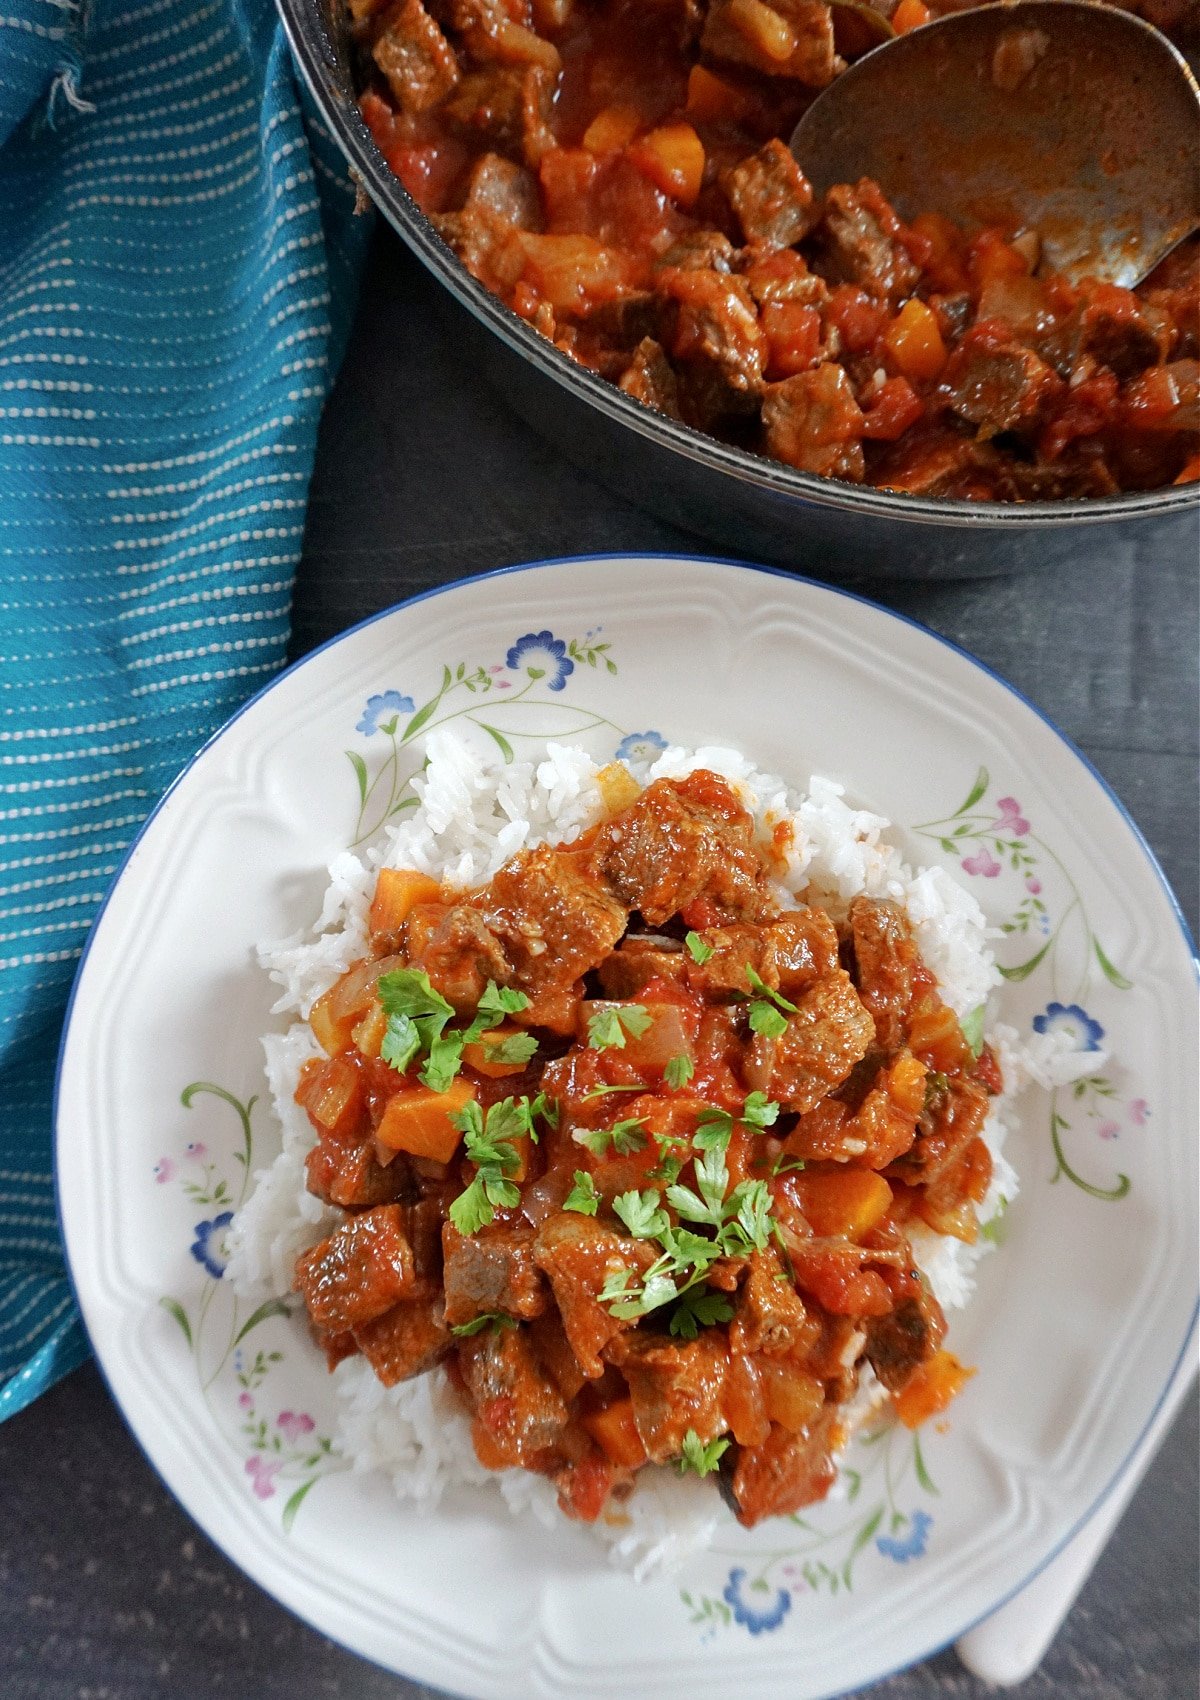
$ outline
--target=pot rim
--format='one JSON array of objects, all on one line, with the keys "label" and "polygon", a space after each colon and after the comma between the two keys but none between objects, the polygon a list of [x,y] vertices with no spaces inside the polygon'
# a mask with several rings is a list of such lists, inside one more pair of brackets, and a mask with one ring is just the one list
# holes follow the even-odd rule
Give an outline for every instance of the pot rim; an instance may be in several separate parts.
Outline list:
[{"label": "pot rim", "polygon": [[510,347],[556,384],[582,397],[613,421],[699,465],[793,502],[901,523],[1017,532],[1175,515],[1200,508],[1200,483],[1086,499],[1016,503],[912,496],[824,478],[733,446],[652,410],[568,357],[469,273],[385,162],[358,109],[337,81],[338,51],[323,14],[323,0],[275,0],[293,58],[334,141],[347,160],[353,180],[362,187],[399,235],[454,297]]}]

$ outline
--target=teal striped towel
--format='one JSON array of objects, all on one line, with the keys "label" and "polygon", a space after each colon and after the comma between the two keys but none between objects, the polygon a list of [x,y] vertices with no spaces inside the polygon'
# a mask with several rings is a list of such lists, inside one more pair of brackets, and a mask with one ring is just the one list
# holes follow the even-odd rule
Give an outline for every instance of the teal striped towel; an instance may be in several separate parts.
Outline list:
[{"label": "teal striped towel", "polygon": [[67,994],[91,919],[137,826],[199,743],[283,662],[318,416],[347,322],[366,229],[332,140],[302,108],[271,0],[93,0],[0,0],[0,1419],[21,1408],[86,1354],[57,1235],[51,1171],[51,1078]]}]

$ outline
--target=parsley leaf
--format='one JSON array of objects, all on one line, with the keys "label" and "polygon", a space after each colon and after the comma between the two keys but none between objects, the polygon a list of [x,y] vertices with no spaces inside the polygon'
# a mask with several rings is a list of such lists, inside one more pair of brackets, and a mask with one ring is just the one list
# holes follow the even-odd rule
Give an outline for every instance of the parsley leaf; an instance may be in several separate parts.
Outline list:
[{"label": "parsley leaf", "polygon": [[699,965],[705,964],[714,953],[714,948],[706,943],[695,930],[688,932],[685,937],[686,946],[694,961]]},{"label": "parsley leaf", "polygon": [[660,1206],[660,1195],[657,1190],[649,1189],[640,1193],[634,1189],[619,1195],[613,1199],[613,1211],[636,1239],[654,1239],[670,1226],[669,1219]]},{"label": "parsley leaf", "polygon": [[758,1090],[749,1094],[743,1104],[740,1119],[745,1125],[760,1128],[771,1126],[776,1122],[781,1108],[778,1103],[767,1099],[765,1093]]},{"label": "parsley leaf", "polygon": [[484,1043],[484,1058],[488,1063],[523,1065],[529,1062],[538,1049],[538,1041],[532,1034],[518,1033],[509,1035],[498,1041]]},{"label": "parsley leaf", "polygon": [[767,985],[752,966],[747,965],[746,977],[751,988],[780,1009],[789,1013],[797,1013],[797,1006]]},{"label": "parsley leaf", "polygon": [[635,1003],[619,1005],[609,1005],[594,1011],[588,1016],[588,1043],[591,1049],[626,1048],[626,1034],[636,1038],[642,1036],[651,1024],[653,1018],[644,1007]]},{"label": "parsley leaf", "polygon": [[980,1004],[961,1019],[960,1026],[964,1037],[971,1051],[973,1057],[978,1058],[982,1052],[984,1040],[983,1028],[985,1012],[985,1004]]},{"label": "parsley leaf", "polygon": [[689,1083],[694,1075],[694,1064],[689,1056],[683,1053],[669,1058],[664,1071],[664,1082],[673,1090],[678,1090]]},{"label": "parsley leaf", "polygon": [[599,1200],[592,1175],[588,1171],[574,1170],[574,1186],[564,1200],[562,1209],[590,1216],[596,1215]]},{"label": "parsley leaf", "polygon": [[725,1215],[732,1218],[723,1232],[722,1241],[728,1253],[735,1255],[740,1251],[748,1254],[751,1250],[764,1251],[769,1243],[772,1221],[770,1213],[771,1198],[765,1180],[758,1179],[741,1182],[731,1193],[725,1207]]},{"label": "parsley leaf", "polygon": [[514,1208],[520,1201],[520,1191],[509,1177],[521,1166],[521,1159],[511,1139],[533,1132],[530,1100],[509,1098],[490,1107],[485,1118],[477,1102],[470,1101],[450,1119],[464,1133],[466,1156],[477,1165],[477,1173],[465,1191],[450,1204],[448,1214],[457,1231],[467,1238],[492,1221],[496,1208]]},{"label": "parsley leaf", "polygon": [[490,1324],[497,1331],[518,1326],[517,1320],[503,1312],[484,1312],[467,1322],[452,1326],[449,1332],[456,1337],[467,1338],[479,1333]]},{"label": "parsley leaf", "polygon": [[585,1094],[582,1101],[587,1102],[607,1095],[632,1092],[637,1093],[645,1092],[647,1088],[643,1082],[633,1084],[607,1084],[594,1088]]},{"label": "parsley leaf", "polygon": [[730,1114],[714,1106],[705,1110],[699,1118],[692,1142],[696,1149],[707,1152],[716,1149],[724,1151],[730,1143],[733,1129],[733,1119]]},{"label": "parsley leaf", "polygon": [[523,992],[498,987],[490,980],[480,999],[477,1014],[468,1028],[446,1030],[446,1023],[456,1014],[452,1005],[433,988],[426,972],[402,967],[381,976],[375,989],[389,1022],[380,1049],[381,1059],[403,1074],[423,1051],[427,1057],[419,1077],[434,1092],[445,1092],[461,1070],[463,1046],[476,1041],[505,1017],[527,1007],[529,1000]]},{"label": "parsley leaf", "polygon": [[720,1459],[731,1443],[727,1437],[719,1437],[706,1444],[701,1441],[695,1429],[689,1429],[684,1437],[680,1458],[675,1463],[681,1475],[691,1470],[703,1478],[717,1470]]},{"label": "parsley leaf", "polygon": [[734,1313],[732,1305],[724,1294],[700,1286],[685,1294],[670,1319],[669,1332],[673,1336],[689,1340],[697,1338],[700,1328],[731,1320]]},{"label": "parsley leaf", "polygon": [[494,981],[489,980],[477,1006],[477,1019],[484,1017],[493,1018],[487,1025],[498,1025],[504,1016],[519,1013],[528,1007],[530,1000],[528,996],[519,990],[498,987]]},{"label": "parsley leaf", "polygon": [[753,1032],[768,1038],[778,1038],[787,1030],[787,1021],[785,1015],[772,1004],[764,1000],[751,1002],[749,1009],[749,1024]]},{"label": "parsley leaf", "polygon": [[575,1130],[572,1135],[573,1140],[598,1156],[604,1156],[610,1149],[620,1156],[628,1155],[644,1148],[648,1142],[642,1130],[645,1118],[632,1118],[615,1123],[610,1129]]},{"label": "parsley leaf", "polygon": [[668,1188],[666,1198],[681,1218],[719,1228],[722,1222],[725,1193],[728,1182],[728,1170],[724,1160],[724,1148],[716,1147],[704,1152],[695,1159],[693,1169],[698,1192],[677,1183]]}]

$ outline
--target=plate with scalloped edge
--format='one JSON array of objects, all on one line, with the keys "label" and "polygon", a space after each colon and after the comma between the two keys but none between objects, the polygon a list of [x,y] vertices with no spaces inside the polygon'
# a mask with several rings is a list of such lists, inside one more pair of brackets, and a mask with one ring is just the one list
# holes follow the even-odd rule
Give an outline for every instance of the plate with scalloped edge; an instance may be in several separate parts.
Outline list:
[{"label": "plate with scalloped edge", "polygon": [[[313,652],[256,696],[195,758],[150,817],[115,881],[79,969],[60,1060],[56,1115],[58,1201],[71,1270],[89,1334],[113,1393],[155,1468],[199,1524],[262,1587],[323,1632],[392,1670],[478,1700],[636,1695],[807,1700],[855,1689],[937,1650],[1004,1601],[1047,1562],[1102,1500],[1154,1414],[1187,1339],[1196,1305],[1197,1174],[1194,962],[1186,933],[1161,874],[1128,817],[1080,755],[1013,689],[930,632],[850,595],[760,568],[681,557],[614,556],[541,563],[450,586],[389,610]],[[426,730],[453,720],[497,747],[531,752],[550,738],[583,744],[597,759],[671,743],[733,746],[799,787],[814,773],[838,779],[853,802],[887,816],[906,860],[954,868],[997,928],[998,1014],[1023,1033],[1057,1027],[1097,1058],[1070,1086],[1027,1093],[1009,1149],[1023,1182],[969,1309],[954,1318],[949,1344],[978,1371],[941,1424],[887,1432],[852,1464],[851,1491],[796,1518],[727,1530],[679,1575],[640,1584],[615,1570],[586,1529],[511,1517],[494,1493],[456,1492],[423,1513],[338,1455],[332,1384],[300,1318],[278,1302],[252,1307],[223,1284],[223,1233],[252,1173],[277,1152],[258,1036],[279,1022],[253,947],[312,922],[332,859],[400,806]]]}]

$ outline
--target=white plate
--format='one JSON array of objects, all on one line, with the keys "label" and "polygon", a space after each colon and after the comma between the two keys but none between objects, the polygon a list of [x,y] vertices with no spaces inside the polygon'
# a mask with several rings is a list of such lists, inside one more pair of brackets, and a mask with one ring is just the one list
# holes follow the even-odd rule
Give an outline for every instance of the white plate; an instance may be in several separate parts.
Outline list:
[{"label": "white plate", "polygon": [[[806,1700],[859,1686],[934,1651],[998,1605],[1049,1560],[1109,1488],[1153,1415],[1188,1334],[1195,1306],[1197,1175],[1193,965],[1185,932],[1149,852],[1104,785],[1035,710],[976,663],[920,628],[846,594],[754,568],[680,558],[624,556],[543,564],[450,587],[387,612],[324,647],[267,687],[203,750],[153,814],[116,881],[80,969],[60,1063],[56,1152],[62,1224],[86,1325],[114,1394],[156,1468],[209,1535],[270,1593],[331,1636],[384,1665],[460,1694],[506,1700],[564,1696]],[[856,1497],[744,1534],[731,1521],[718,1549],[676,1581],[639,1586],[611,1570],[585,1530],[510,1520],[494,1496],[461,1495],[427,1517],[396,1501],[381,1480],[349,1472],[331,1448],[333,1389],[298,1317],[248,1312],[219,1279],[222,1217],[276,1149],[257,1042],[273,997],[251,949],[312,919],[330,858],[402,800],[420,750],[403,735],[427,703],[426,727],[456,718],[483,739],[529,752],[550,735],[611,755],[626,737],[734,745],[802,785],[814,771],[842,779],[854,799],[891,817],[908,858],[958,865],[995,922],[1005,923],[1003,1015],[1016,1026],[1069,1021],[1082,1046],[1103,1041],[1111,1060],[1079,1089],[1029,1096],[1013,1152],[1025,1187],[950,1343],[979,1370],[945,1423],[859,1449]]]}]

